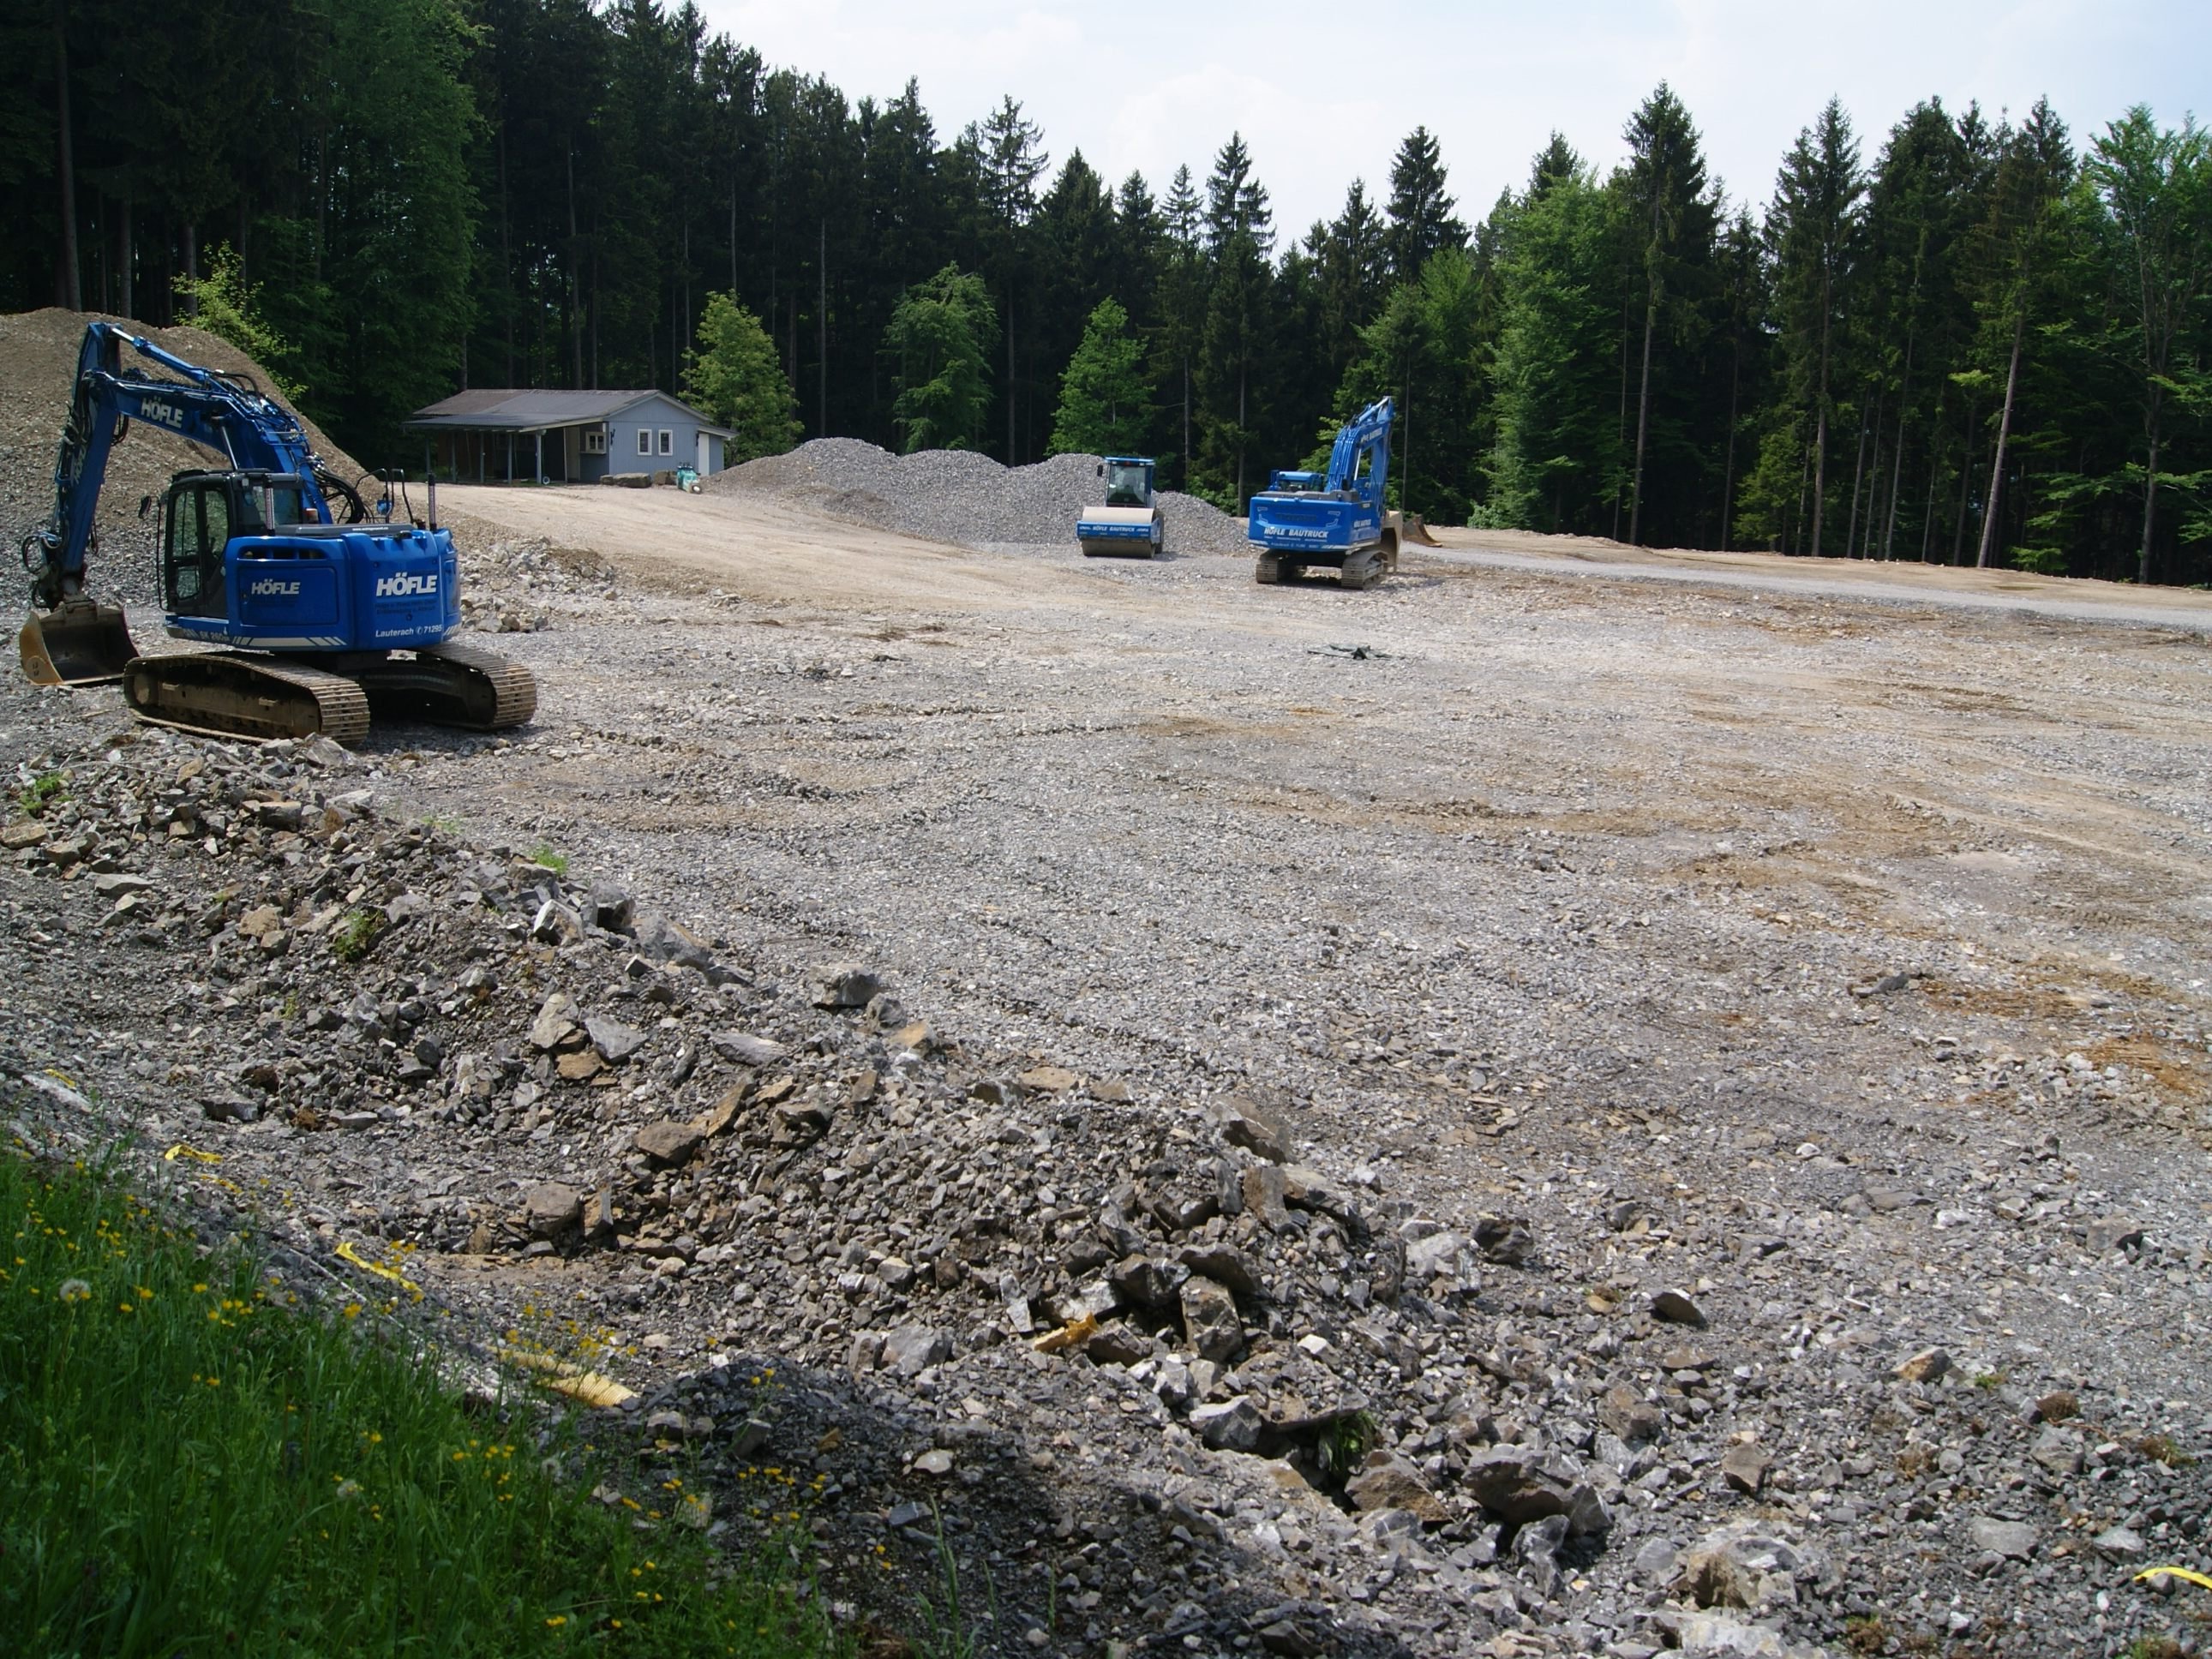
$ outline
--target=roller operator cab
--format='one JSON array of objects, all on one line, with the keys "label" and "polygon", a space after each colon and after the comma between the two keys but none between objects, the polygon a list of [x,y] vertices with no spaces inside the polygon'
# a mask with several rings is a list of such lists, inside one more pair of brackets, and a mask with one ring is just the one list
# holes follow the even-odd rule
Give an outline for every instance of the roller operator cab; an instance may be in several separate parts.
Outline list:
[{"label": "roller operator cab", "polygon": [[440,645],[459,628],[457,564],[450,532],[399,524],[324,524],[303,516],[306,488],[296,476],[252,471],[181,473],[173,479],[161,504],[160,543],[165,631],[193,643],[268,651],[414,650]]},{"label": "roller operator cab", "polygon": [[1153,557],[1164,550],[1164,515],[1155,496],[1156,461],[1149,458],[1107,457],[1098,464],[1097,474],[1103,483],[1103,504],[1083,508],[1076,523],[1079,544],[1086,556]]}]

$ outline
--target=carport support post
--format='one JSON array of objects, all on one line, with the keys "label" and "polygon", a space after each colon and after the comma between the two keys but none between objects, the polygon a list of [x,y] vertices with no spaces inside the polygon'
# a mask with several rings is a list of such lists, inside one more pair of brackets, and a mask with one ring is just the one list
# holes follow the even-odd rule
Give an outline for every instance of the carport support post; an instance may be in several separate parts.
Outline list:
[{"label": "carport support post", "polygon": [[478,483],[480,486],[484,483],[485,477],[485,434],[478,433]]},{"label": "carport support post", "polygon": [[536,457],[535,460],[536,483],[542,484],[545,482],[543,462],[543,430],[534,434],[535,440]]},{"label": "carport support post", "polygon": [[514,468],[514,434],[511,430],[507,435],[507,462],[505,477],[505,482],[511,484],[513,481]]},{"label": "carport support post", "polygon": [[424,477],[428,478],[434,473],[434,437],[426,434]]}]

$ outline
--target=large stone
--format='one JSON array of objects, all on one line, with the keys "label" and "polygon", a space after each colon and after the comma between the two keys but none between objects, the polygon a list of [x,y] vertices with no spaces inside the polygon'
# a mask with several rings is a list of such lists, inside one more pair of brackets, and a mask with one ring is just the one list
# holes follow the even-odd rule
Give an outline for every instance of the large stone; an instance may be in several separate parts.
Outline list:
[{"label": "large stone", "polygon": [[1952,1362],[1947,1352],[1940,1347],[1929,1347],[1916,1352],[1896,1366],[1896,1374],[1902,1380],[1914,1383],[1936,1382],[1948,1371]]},{"label": "large stone", "polygon": [[893,1329],[884,1338],[880,1365],[909,1379],[933,1365],[940,1364],[951,1356],[951,1339],[944,1333],[922,1325],[908,1325]]},{"label": "large stone", "polygon": [[1656,1406],[1649,1401],[1627,1385],[1616,1382],[1600,1399],[1598,1412],[1601,1427],[1631,1445],[1657,1438],[1663,1426],[1663,1419]]},{"label": "large stone", "polygon": [[701,1129],[693,1124],[665,1118],[647,1125],[637,1132],[635,1139],[637,1148],[660,1166],[674,1166],[688,1161],[696,1152],[706,1138]]},{"label": "large stone", "polygon": [[784,1045],[765,1037],[734,1030],[714,1033],[708,1040],[716,1051],[734,1062],[753,1067],[763,1067],[779,1061],[786,1052]]},{"label": "large stone", "polygon": [[2028,1523],[1985,1516],[1975,1516],[1969,1522],[1969,1536],[1975,1549],[2015,1560],[2027,1561],[2033,1554],[2038,1540],[2037,1528]]},{"label": "large stone", "polygon": [[1755,1443],[1743,1443],[1732,1447],[1721,1460],[1721,1470],[1726,1483],[1745,1496],[1756,1498],[1763,1488],[1770,1461],[1765,1452]]},{"label": "large stone", "polygon": [[2047,1425],[2031,1448],[2029,1456],[2037,1463],[2054,1474],[2069,1477],[2080,1474],[2084,1463],[2083,1441],[2080,1436],[2069,1431]]},{"label": "large stone", "polygon": [[1222,1140],[1231,1146],[1242,1147],[1271,1164],[1285,1164],[1292,1155],[1289,1134],[1281,1122],[1244,1094],[1231,1094],[1211,1103],[1207,1110]]},{"label": "large stone", "polygon": [[863,1009],[883,988],[879,977],[852,963],[842,963],[822,967],[812,977],[809,991],[814,1006],[823,1010]]},{"label": "large stone", "polygon": [[1474,1273],[1470,1248],[1465,1237],[1451,1231],[1441,1231],[1409,1242],[1406,1247],[1406,1273],[1407,1284],[1422,1287],[1439,1279],[1462,1284]]},{"label": "large stone", "polygon": [[1241,1180],[1242,1211],[1252,1215],[1271,1231],[1279,1231],[1289,1224],[1286,1185],[1283,1170],[1276,1164],[1261,1164],[1243,1170]]},{"label": "large stone", "polygon": [[531,1044],[542,1050],[551,1050],[560,1046],[578,1030],[577,1010],[574,999],[564,993],[555,993],[547,998],[538,1012],[529,1035]]},{"label": "large stone", "polygon": [[690,968],[704,973],[713,965],[713,955],[708,943],[690,930],[662,915],[650,915],[638,921],[634,939],[640,952],[654,962]]},{"label": "large stone", "polygon": [[584,937],[584,926],[581,916],[571,908],[556,900],[548,899],[540,905],[532,921],[531,935],[538,941],[558,947],[576,943]]},{"label": "large stone", "polygon": [[1445,1507],[1422,1481],[1418,1470],[1401,1455],[1380,1449],[1370,1453],[1361,1468],[1346,1482],[1346,1494],[1362,1512],[1396,1508],[1409,1510],[1427,1524],[1440,1524],[1449,1518]]},{"label": "large stone", "polygon": [[1194,1274],[1202,1275],[1227,1287],[1237,1297],[1249,1298],[1258,1294],[1259,1280],[1253,1266],[1241,1252],[1227,1243],[1188,1246],[1177,1255],[1180,1265]]},{"label": "large stone", "polygon": [[1231,1361],[1243,1349],[1243,1328],[1234,1297],[1225,1285],[1195,1273],[1181,1286],[1180,1299],[1186,1335],[1202,1358],[1218,1362]]},{"label": "large stone", "polygon": [[1794,1531],[1778,1523],[1759,1521],[1735,1522],[1705,1535],[1683,1553],[1679,1567],[1679,1581],[1684,1593],[1700,1607],[1731,1607],[1756,1611],[1794,1603],[1797,1600],[1796,1578],[1801,1571],[1811,1571],[1814,1564]]},{"label": "large stone", "polygon": [[534,1238],[551,1238],[575,1225],[582,1214],[582,1197],[575,1188],[563,1183],[549,1182],[529,1188],[524,1197],[524,1216],[526,1227]]},{"label": "large stone", "polygon": [[1529,1225],[1522,1218],[1485,1214],[1478,1218],[1474,1232],[1474,1245],[1486,1261],[1505,1266],[1522,1266],[1535,1254],[1536,1243]]},{"label": "large stone", "polygon": [[1664,1289],[1654,1297],[1651,1306],[1653,1316],[1664,1322],[1702,1328],[1708,1323],[1705,1315],[1686,1293],[1674,1289]]},{"label": "large stone", "polygon": [[646,1033],[609,1017],[594,1015],[584,1020],[585,1028],[592,1043],[609,1064],[622,1065],[638,1051],[647,1041]]},{"label": "large stone", "polygon": [[1151,1309],[1174,1305],[1192,1270],[1179,1264],[1163,1262],[1139,1254],[1125,1257],[1109,1271],[1109,1282],[1126,1302]]},{"label": "large stone", "polygon": [[1188,1425],[1204,1443],[1214,1449],[1250,1453],[1257,1445],[1263,1425],[1261,1416],[1249,1395],[1240,1395],[1227,1401],[1200,1405],[1191,1412]]},{"label": "large stone", "polygon": [[1502,1444],[1478,1449],[1471,1457],[1462,1481],[1485,1510],[1508,1522],[1522,1525],[1553,1515],[1567,1515],[1571,1533],[1603,1532],[1610,1527],[1610,1517],[1594,1489],[1582,1480],[1580,1469],[1565,1456],[1516,1444]]}]

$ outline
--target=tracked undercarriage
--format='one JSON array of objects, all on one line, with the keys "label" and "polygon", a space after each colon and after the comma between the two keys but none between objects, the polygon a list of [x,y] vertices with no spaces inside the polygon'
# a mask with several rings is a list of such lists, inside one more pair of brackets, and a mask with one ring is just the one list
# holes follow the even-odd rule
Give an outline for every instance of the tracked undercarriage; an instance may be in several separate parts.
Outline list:
[{"label": "tracked undercarriage", "polygon": [[313,662],[236,652],[185,653],[132,659],[122,672],[123,691],[134,714],[146,722],[212,735],[266,740],[322,735],[346,744],[367,736],[373,714],[471,730],[499,730],[527,722],[536,708],[535,682],[526,667],[489,653],[456,645],[440,645],[410,653],[352,659],[319,656]]}]

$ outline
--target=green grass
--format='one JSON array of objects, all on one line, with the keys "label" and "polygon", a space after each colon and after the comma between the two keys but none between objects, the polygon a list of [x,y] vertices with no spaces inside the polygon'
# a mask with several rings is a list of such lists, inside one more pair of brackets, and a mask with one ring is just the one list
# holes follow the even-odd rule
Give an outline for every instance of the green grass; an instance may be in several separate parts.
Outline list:
[{"label": "green grass", "polygon": [[350,963],[359,960],[368,953],[383,931],[384,920],[381,914],[373,909],[357,908],[348,914],[337,926],[332,935],[332,951],[340,960]]},{"label": "green grass", "polygon": [[568,871],[570,861],[568,856],[544,843],[540,843],[533,848],[528,856],[531,862],[550,870],[558,876],[565,877]]},{"label": "green grass", "polygon": [[20,813],[25,816],[35,816],[52,802],[64,796],[67,792],[67,778],[56,771],[43,774],[24,787],[16,798]]},{"label": "green grass", "polygon": [[812,1599],[800,1588],[803,1533],[789,1525],[741,1561],[724,1557],[704,1534],[628,1501],[609,1508],[589,1496],[597,1481],[655,1495],[637,1471],[588,1455],[541,1397],[518,1390],[489,1408],[438,1382],[410,1325],[342,1297],[320,1309],[301,1306],[245,1251],[227,1247],[204,1256],[190,1234],[124,1188],[113,1167],[58,1166],[0,1151],[0,1622],[13,1652],[87,1656],[592,1654],[775,1656],[836,1652]]}]

